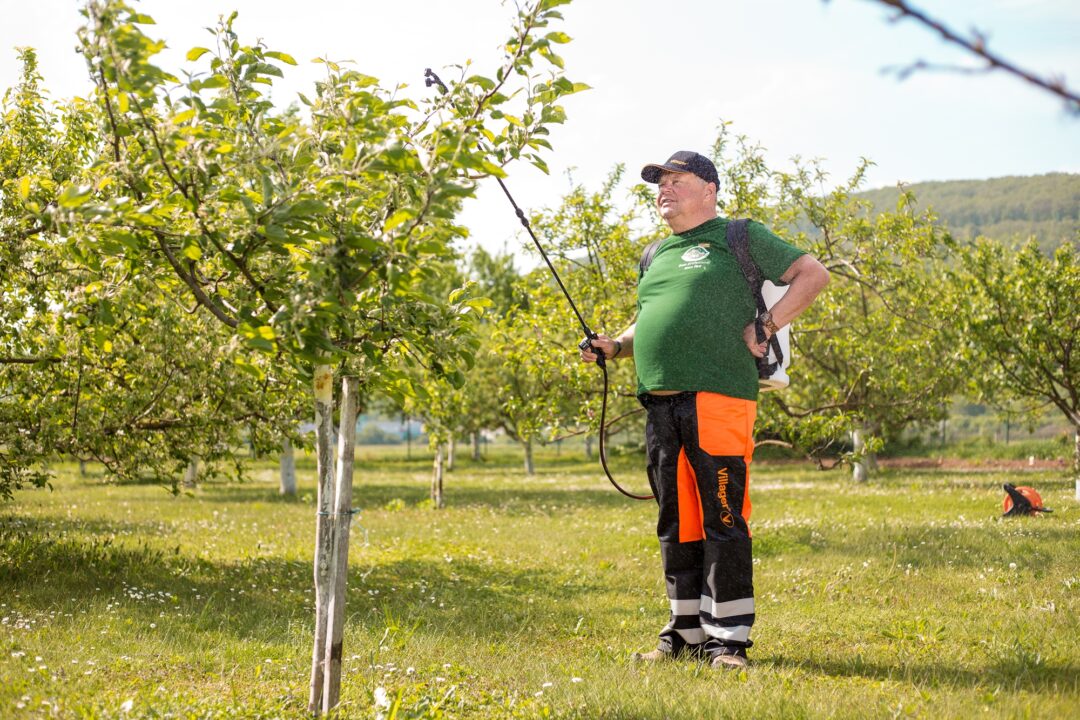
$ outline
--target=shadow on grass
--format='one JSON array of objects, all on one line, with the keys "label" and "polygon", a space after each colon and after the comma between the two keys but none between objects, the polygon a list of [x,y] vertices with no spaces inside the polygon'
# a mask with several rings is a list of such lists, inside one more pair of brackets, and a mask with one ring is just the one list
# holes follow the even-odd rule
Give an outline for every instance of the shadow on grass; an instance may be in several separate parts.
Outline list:
[{"label": "shadow on grass", "polygon": [[835,677],[848,677],[882,681],[888,680],[910,682],[918,685],[992,689],[1002,686],[1017,690],[1036,692],[1076,692],[1080,687],[1080,668],[1073,665],[1056,665],[1033,661],[1027,654],[1019,653],[1015,657],[1002,659],[978,669],[962,668],[928,660],[890,664],[866,662],[858,657],[850,661],[834,660],[800,660],[783,656],[762,657],[754,658],[757,664]]},{"label": "shadow on grass", "polygon": [[[111,535],[129,535],[139,527],[123,522],[82,523],[72,527],[75,532],[58,532],[35,518],[8,516],[0,518],[0,585],[10,599],[8,606],[26,615],[82,611],[120,613],[138,627],[168,623],[180,634],[210,633],[243,641],[279,643],[297,624],[309,629],[314,622],[311,562],[261,557],[225,564],[123,540],[112,542]],[[579,613],[574,598],[603,589],[597,584],[544,569],[526,568],[478,559],[415,558],[370,566],[361,552],[352,552],[347,611],[351,628],[354,622],[377,637],[387,630],[440,634],[465,632],[499,642],[536,631],[535,623],[544,622],[546,632],[565,625],[572,627]]]},{"label": "shadow on grass", "polygon": [[[624,497],[608,484],[600,485],[601,477],[590,487],[581,487],[580,478],[574,480],[575,488],[552,484],[550,488],[538,488],[535,479],[518,488],[504,486],[487,488],[478,485],[475,479],[463,486],[454,486],[451,478],[444,486],[445,503],[448,508],[460,508],[472,506],[494,508],[514,514],[535,512],[540,506],[550,506],[571,511],[585,509],[608,509],[640,502]],[[358,477],[353,486],[353,505],[361,509],[381,508],[399,500],[410,506],[420,505],[428,501],[430,491],[427,484],[387,483],[366,483]],[[205,499],[227,503],[242,503],[261,502],[283,504],[309,502],[303,496],[315,497],[313,490],[301,489],[299,497],[285,498],[264,486],[231,484],[222,486],[207,485],[203,489]],[[638,485],[626,480],[631,492],[648,494],[647,481],[642,477]],[[652,500],[647,503],[654,507]]]}]

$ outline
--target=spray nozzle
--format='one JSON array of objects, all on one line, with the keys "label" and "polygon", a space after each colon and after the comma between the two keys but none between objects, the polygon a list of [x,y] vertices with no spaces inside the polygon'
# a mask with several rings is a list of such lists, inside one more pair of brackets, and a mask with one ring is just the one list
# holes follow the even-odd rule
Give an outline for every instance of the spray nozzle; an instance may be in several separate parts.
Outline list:
[{"label": "spray nozzle", "polygon": [[448,92],[448,88],[439,77],[436,73],[435,73],[429,68],[425,68],[425,86],[430,87],[437,84],[444,92]]}]

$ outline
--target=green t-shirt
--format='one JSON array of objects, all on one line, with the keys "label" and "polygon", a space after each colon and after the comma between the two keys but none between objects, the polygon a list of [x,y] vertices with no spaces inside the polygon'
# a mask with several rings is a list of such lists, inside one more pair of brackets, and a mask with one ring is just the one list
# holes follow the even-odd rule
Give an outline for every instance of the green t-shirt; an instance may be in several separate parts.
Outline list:
[{"label": "green t-shirt", "polygon": [[[638,280],[638,313],[633,344],[639,394],[654,390],[705,391],[756,401],[759,378],[755,362],[742,337],[744,328],[754,320],[756,308],[747,283],[726,241],[727,219],[714,218],[686,232],[670,236],[659,247],[648,270]],[[775,282],[803,252],[779,238],[758,222],[748,223],[749,251],[765,278]]]}]

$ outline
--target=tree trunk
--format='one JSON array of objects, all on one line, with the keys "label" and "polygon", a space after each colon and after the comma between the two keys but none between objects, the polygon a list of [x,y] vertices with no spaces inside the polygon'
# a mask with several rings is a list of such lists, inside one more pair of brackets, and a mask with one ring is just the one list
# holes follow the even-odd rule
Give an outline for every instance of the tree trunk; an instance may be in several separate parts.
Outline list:
[{"label": "tree trunk", "polygon": [[1080,503],[1080,421],[1074,425],[1074,443],[1073,466],[1073,474],[1075,486],[1075,499]]},{"label": "tree trunk", "polygon": [[436,444],[431,490],[430,496],[435,508],[440,509],[444,507],[443,486],[444,467],[443,462],[443,444]]},{"label": "tree trunk", "polygon": [[593,441],[592,436],[587,434],[585,437],[585,454],[587,460],[593,460]]},{"label": "tree trunk", "polygon": [[1073,472],[1074,478],[1078,481],[1080,481],[1080,423],[1074,424],[1074,443],[1073,466]]},{"label": "tree trunk", "polygon": [[447,450],[446,457],[446,466],[445,468],[447,472],[452,472],[454,469],[456,450],[456,442],[454,436],[451,434],[446,445]]},{"label": "tree trunk", "polygon": [[[860,483],[867,482],[869,475],[869,471],[866,459],[864,457],[853,463],[853,480]],[[861,427],[853,430],[852,437],[853,449],[857,456],[865,450],[864,430]]]},{"label": "tree trunk", "polygon": [[325,672],[322,702],[322,713],[327,714],[339,703],[343,649],[343,630],[345,618],[349,540],[352,515],[352,491],[355,448],[355,434],[358,405],[359,379],[355,377],[345,377],[343,381],[340,413],[341,417],[338,448],[334,510],[330,516],[333,532],[331,567],[331,594],[329,599],[327,637],[325,645]]},{"label": "tree trunk", "polygon": [[183,488],[190,490],[196,488],[199,471],[199,461],[197,457],[190,458],[190,460],[183,477],[181,484]]},{"label": "tree trunk", "polygon": [[79,461],[79,471],[80,477],[86,477],[87,473],[86,466],[86,461],[81,459]]},{"label": "tree trunk", "polygon": [[297,486],[295,457],[292,444],[290,439],[287,437],[282,440],[282,451],[280,459],[280,484],[279,491],[281,495],[290,496],[295,496],[297,493]]},{"label": "tree trunk", "polygon": [[471,433],[472,451],[472,460],[475,462],[480,462],[481,458],[481,432],[476,431]]},{"label": "tree trunk", "polygon": [[330,366],[320,365],[315,368],[314,379],[316,448],[317,456],[317,500],[316,537],[314,563],[315,603],[316,616],[312,660],[312,668],[308,712],[318,714],[322,707],[325,671],[324,664],[328,601],[331,577],[330,563],[332,548],[332,527],[329,519],[334,475],[332,439],[333,435],[333,374]]},{"label": "tree trunk", "polygon": [[533,447],[531,439],[523,442],[524,452],[524,466],[526,475],[531,476],[535,474],[535,468],[533,458]]}]

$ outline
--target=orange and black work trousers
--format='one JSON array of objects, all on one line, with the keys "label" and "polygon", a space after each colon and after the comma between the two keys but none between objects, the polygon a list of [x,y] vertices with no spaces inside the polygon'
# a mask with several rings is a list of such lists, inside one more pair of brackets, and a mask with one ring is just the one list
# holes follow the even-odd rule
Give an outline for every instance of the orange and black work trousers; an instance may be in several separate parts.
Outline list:
[{"label": "orange and black work trousers", "polygon": [[646,439],[649,480],[659,508],[657,528],[671,618],[660,634],[659,648],[676,656],[687,651],[711,656],[728,648],[747,648],[752,644],[748,636],[754,620],[751,543],[748,519],[750,515],[749,472],[753,449],[753,427],[756,414],[756,402],[707,392],[687,392],[669,396],[641,395],[641,401],[647,410]]}]

